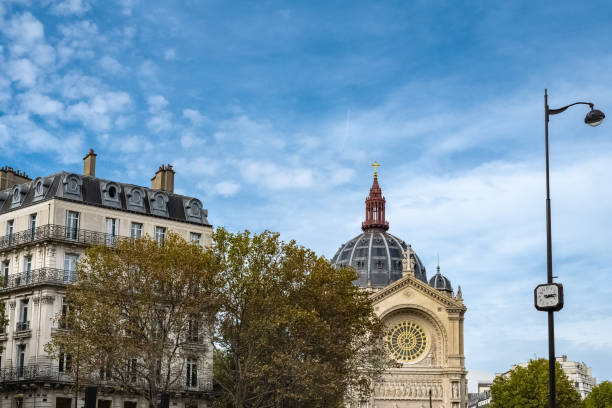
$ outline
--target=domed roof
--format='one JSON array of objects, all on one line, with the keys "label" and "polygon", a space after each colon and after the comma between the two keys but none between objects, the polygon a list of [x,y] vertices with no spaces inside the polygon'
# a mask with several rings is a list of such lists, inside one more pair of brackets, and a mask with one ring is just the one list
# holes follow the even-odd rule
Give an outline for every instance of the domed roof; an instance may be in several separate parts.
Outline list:
[{"label": "domed roof", "polygon": [[438,265],[437,272],[429,281],[429,285],[436,289],[444,291],[453,292],[450,280],[440,273],[440,269]]},{"label": "domed roof", "polygon": [[413,263],[415,275],[420,280],[427,284],[426,270],[416,253],[402,240],[382,229],[368,229],[341,246],[332,259],[332,263],[336,267],[352,266],[360,277],[353,283],[364,288],[368,286],[384,287],[402,277],[402,261],[405,253]]}]

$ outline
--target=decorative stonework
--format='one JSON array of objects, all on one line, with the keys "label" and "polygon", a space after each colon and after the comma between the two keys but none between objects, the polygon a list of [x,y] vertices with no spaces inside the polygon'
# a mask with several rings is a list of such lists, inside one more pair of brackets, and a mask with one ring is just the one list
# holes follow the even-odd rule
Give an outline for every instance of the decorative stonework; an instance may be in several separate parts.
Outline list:
[{"label": "decorative stonework", "polygon": [[431,389],[432,399],[437,400],[443,399],[443,387],[441,381],[401,381],[399,382],[386,382],[375,386],[374,391],[374,396],[376,399],[407,400],[421,400],[429,398],[429,392]]}]

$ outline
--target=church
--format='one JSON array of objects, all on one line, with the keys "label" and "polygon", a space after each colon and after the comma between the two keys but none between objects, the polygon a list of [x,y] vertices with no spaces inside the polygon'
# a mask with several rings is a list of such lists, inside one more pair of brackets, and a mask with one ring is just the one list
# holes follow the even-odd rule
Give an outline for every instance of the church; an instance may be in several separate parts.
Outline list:
[{"label": "church", "polygon": [[375,161],[373,183],[365,203],[365,220],[361,225],[362,233],[340,246],[332,261],[335,267],[352,266],[359,275],[355,284],[370,292],[376,314],[385,324],[387,330],[384,340],[387,352],[397,362],[397,366],[386,370],[379,382],[375,384],[370,400],[360,402],[359,408],[467,408],[467,386],[464,350],[464,316],[467,309],[463,302],[460,285],[454,293],[450,280],[440,273],[439,264],[435,275],[428,279],[425,267],[412,247],[403,240],[389,233],[389,223],[385,218],[385,199],[378,181],[377,165]]}]

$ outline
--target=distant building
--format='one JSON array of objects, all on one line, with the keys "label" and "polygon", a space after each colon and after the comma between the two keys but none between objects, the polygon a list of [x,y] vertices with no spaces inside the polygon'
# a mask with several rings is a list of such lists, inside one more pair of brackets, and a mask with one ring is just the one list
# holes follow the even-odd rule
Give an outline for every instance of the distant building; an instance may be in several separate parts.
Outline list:
[{"label": "distant building", "polygon": [[[582,399],[585,399],[590,393],[592,389],[596,384],[596,378],[592,377],[592,370],[583,362],[568,361],[566,354],[560,357],[556,357],[557,362],[559,362],[564,372],[577,391],[580,395]],[[510,370],[504,373],[495,375],[498,376],[508,376],[510,371],[518,366],[523,367],[527,367],[529,363],[527,362],[523,362],[512,366]]]},{"label": "distant building", "polygon": [[557,357],[557,360],[570,381],[584,400],[590,393],[592,389],[596,384],[596,378],[592,377],[592,372],[591,368],[586,366],[585,362],[578,362],[568,361],[566,354],[561,357]]},{"label": "distant building", "polygon": [[490,382],[478,382],[478,392],[468,394],[468,408],[473,408],[488,407],[491,402],[491,390],[490,390],[492,383]]},{"label": "distant building", "polygon": [[[92,149],[84,159],[84,174],[60,172],[32,180],[24,173],[5,166],[0,171],[0,271],[2,278],[0,301],[4,302],[9,325],[0,329],[0,407],[71,408],[75,406],[71,372],[72,362],[69,354],[53,360],[44,350],[45,344],[50,341],[52,333],[63,329],[55,318],[65,307],[65,288],[76,280],[76,263],[87,247],[94,245],[114,246],[119,240],[138,238],[147,234],[161,242],[169,231],[175,232],[187,240],[206,246],[210,245],[212,229],[200,199],[174,194],[174,172],[171,165],[161,166],[152,179],[151,188],[102,179],[95,176],[95,154]],[[212,344],[204,332],[189,338],[183,379],[171,396],[174,407],[201,408],[206,406],[205,398],[212,389]],[[109,387],[108,375],[101,372],[100,377],[92,380],[100,389],[97,407],[102,408],[137,408],[149,406],[144,399]]]}]

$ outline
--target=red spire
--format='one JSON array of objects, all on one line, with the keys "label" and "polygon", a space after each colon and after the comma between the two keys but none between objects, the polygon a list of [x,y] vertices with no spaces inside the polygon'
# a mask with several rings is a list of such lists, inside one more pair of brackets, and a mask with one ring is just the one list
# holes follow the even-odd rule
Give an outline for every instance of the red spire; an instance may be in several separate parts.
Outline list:
[{"label": "red spire", "polygon": [[366,212],[366,216],[365,220],[362,224],[362,230],[365,231],[369,229],[378,229],[389,230],[389,223],[385,219],[385,199],[382,195],[382,191],[378,183],[377,174],[377,168],[379,165],[375,162],[373,165],[375,168],[373,184],[372,185],[369,196],[365,199]]}]

